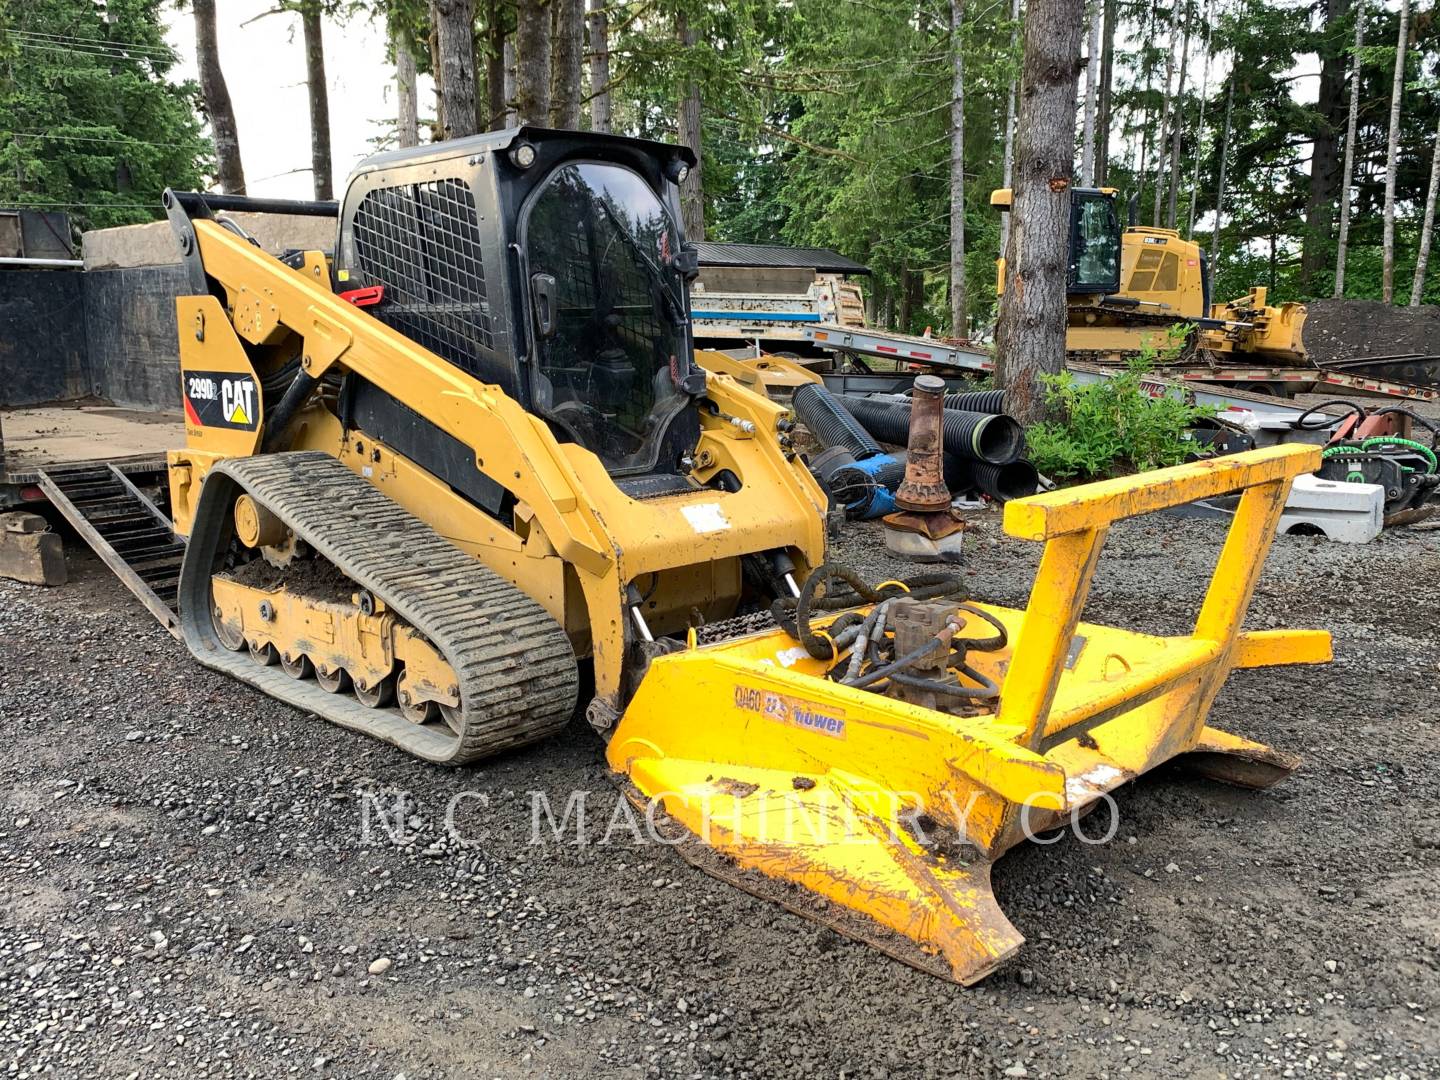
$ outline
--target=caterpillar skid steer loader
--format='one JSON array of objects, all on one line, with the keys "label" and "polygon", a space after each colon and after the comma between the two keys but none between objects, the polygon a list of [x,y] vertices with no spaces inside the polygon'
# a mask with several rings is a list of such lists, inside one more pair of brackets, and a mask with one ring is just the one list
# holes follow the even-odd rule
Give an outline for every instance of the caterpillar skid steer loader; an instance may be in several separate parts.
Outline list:
[{"label": "caterpillar skid steer loader", "polygon": [[[703,867],[933,972],[969,984],[992,970],[1022,941],[989,892],[990,862],[1032,830],[1054,825],[1146,770],[1177,757],[1223,780],[1264,787],[1291,769],[1290,757],[1205,726],[1209,706],[1231,668],[1327,659],[1326,634],[1239,629],[1291,479],[1318,464],[1317,448],[1285,446],[1013,502],[1004,527],[1046,546],[1026,611],[968,602],[953,579],[931,576],[874,585],[826,561],[826,500],[789,442],[790,414],[691,347],[686,289],[697,263],[679,228],[677,185],[695,159],[686,149],[628,138],[522,128],[372,157],[352,176],[340,205],[244,202],[244,209],[339,214],[336,249],[270,256],[214,212],[243,205],[227,197],[167,192],[166,203],[191,280],[177,304],[187,442],[168,456],[175,531],[188,538],[178,590],[180,631],[196,659],[297,707],[435,762],[461,764],[545,738],[583,706],[623,787]],[[1079,621],[1108,525],[1119,519],[1237,488],[1245,491],[1192,635],[1164,639]]]}]

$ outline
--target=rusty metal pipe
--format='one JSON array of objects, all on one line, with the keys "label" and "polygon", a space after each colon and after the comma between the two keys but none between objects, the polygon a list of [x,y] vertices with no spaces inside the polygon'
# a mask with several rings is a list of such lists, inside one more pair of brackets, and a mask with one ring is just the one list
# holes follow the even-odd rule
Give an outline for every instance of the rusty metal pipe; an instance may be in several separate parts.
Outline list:
[{"label": "rusty metal pipe", "polygon": [[900,509],[915,512],[945,511],[950,507],[951,495],[943,477],[943,405],[946,385],[940,377],[922,374],[915,379],[911,407],[905,478],[896,492],[895,503]]}]

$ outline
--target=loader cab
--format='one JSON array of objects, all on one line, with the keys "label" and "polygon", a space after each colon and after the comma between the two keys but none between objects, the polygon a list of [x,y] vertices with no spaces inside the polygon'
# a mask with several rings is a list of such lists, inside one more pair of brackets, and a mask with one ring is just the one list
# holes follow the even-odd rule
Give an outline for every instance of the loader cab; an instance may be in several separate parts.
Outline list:
[{"label": "loader cab", "polygon": [[[1110,295],[1120,291],[1122,252],[1122,229],[1116,209],[1116,188],[1072,188],[1069,234],[1067,293],[1071,295]],[[1014,195],[1009,187],[993,190],[990,200],[991,206],[1001,213],[1009,213]],[[997,262],[997,295],[1004,292],[1005,256],[1003,251]]]},{"label": "loader cab", "polygon": [[1119,291],[1120,283],[1122,244],[1122,230],[1116,210],[1116,190],[1107,188],[1077,188],[1072,190],[1067,291],[1072,294],[1112,294]]},{"label": "loader cab", "polygon": [[382,286],[382,300],[370,310],[377,317],[478,380],[494,384],[547,422],[558,438],[590,449],[617,479],[654,473],[678,476],[700,433],[695,400],[704,390],[704,374],[694,365],[687,288],[698,266],[693,247],[685,243],[680,223],[677,185],[696,159],[687,148],[628,138],[525,127],[371,157],[352,176],[342,207],[337,272],[340,290]]}]

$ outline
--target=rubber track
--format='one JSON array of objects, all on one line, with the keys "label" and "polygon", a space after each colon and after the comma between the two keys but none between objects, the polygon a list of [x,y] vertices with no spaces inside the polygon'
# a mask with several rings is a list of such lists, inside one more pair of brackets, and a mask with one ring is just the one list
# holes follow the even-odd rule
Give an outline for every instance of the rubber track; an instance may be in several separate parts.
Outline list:
[{"label": "rubber track", "polygon": [[[463,764],[537,741],[558,731],[571,719],[578,695],[578,671],[573,649],[562,627],[536,601],[447,541],[328,454],[297,451],[221,461],[206,476],[180,578],[180,621],[186,643],[199,662],[234,676],[291,705],[394,744],[426,761]],[[329,694],[312,681],[298,681],[220,645],[211,620],[210,578],[220,567],[232,533],[231,506],[242,490],[272,511],[320,554],[421,633],[440,651],[459,677],[463,727],[459,737],[444,723],[412,724],[395,708],[371,709],[346,694]]]}]

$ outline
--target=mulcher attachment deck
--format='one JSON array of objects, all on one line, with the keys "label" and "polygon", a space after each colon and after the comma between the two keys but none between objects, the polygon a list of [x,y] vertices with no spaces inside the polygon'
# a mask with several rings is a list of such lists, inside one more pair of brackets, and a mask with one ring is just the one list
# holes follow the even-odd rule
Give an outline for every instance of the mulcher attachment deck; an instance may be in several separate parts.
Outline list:
[{"label": "mulcher attachment deck", "polygon": [[[969,984],[989,974],[1023,941],[1001,911],[989,887],[990,863],[1019,842],[1083,812],[1114,789],[1172,758],[1191,762],[1207,776],[1250,787],[1266,787],[1287,775],[1298,759],[1205,725],[1209,706],[1232,668],[1329,660],[1330,635],[1317,631],[1244,631],[1240,628],[1293,477],[1319,464],[1316,447],[1282,446],[1010,502],[1004,517],[1008,533],[1046,543],[1028,607],[1023,611],[976,605],[1005,626],[1009,643],[998,651],[969,654],[979,673],[1001,687],[999,703],[956,716],[826,679],[832,659],[818,660],[778,629],[655,659],[609,744],[608,759],[643,798],[659,804],[668,819],[712,850],[715,873],[753,889],[757,878],[772,879],[777,900],[923,968]],[[1105,535],[1114,521],[1235,489],[1245,489],[1192,635],[1164,638],[1079,621]],[[989,637],[993,628],[978,621],[961,635]]]},{"label": "mulcher attachment deck", "polygon": [[176,609],[178,580],[186,544],[175,536],[170,520],[115,466],[99,464],[37,470],[39,485],[51,503],[105,563],[171,633],[179,637]]},{"label": "mulcher attachment deck", "polygon": [[[571,644],[560,625],[535,601],[447,541],[328,454],[299,451],[218,462],[207,476],[196,513],[180,584],[181,622],[185,641],[200,662],[237,677],[290,704],[391,743],[427,761],[460,764],[530,743],[560,730],[574,713],[579,676]],[[394,708],[373,707],[255,662],[242,647],[235,652],[220,642],[213,615],[212,576],[223,570],[232,532],[232,505],[242,492],[276,515],[298,538],[420,634],[441,654],[458,678],[459,707],[453,723],[414,723]],[[265,615],[251,610],[241,617],[263,620]],[[239,636],[244,624],[229,629]]]}]

